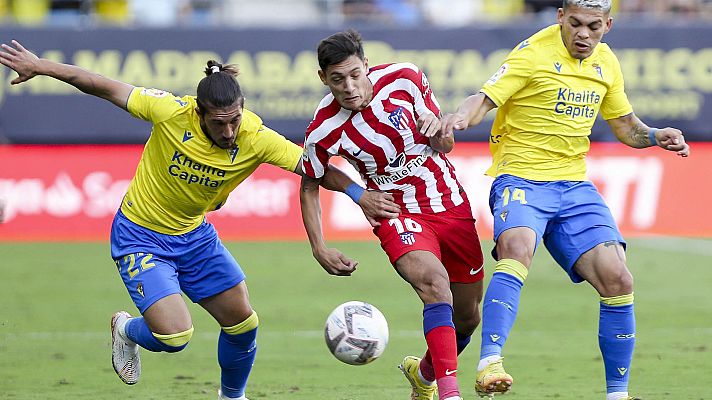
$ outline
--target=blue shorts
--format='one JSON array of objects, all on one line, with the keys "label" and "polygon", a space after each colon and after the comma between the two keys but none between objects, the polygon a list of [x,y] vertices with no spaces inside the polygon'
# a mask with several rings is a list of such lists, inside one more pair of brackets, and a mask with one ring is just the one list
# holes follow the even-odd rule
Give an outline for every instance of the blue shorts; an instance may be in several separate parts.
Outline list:
[{"label": "blue shorts", "polygon": [[166,296],[183,292],[194,302],[213,296],[233,287],[244,280],[245,276],[238,263],[222,244],[213,225],[205,221],[192,231],[181,235],[169,235],[158,233],[129,221],[119,210],[114,219],[111,232],[111,253],[124,283],[133,301],[142,314],[156,301]]},{"label": "blue shorts", "polygon": [[[493,182],[490,194],[490,208],[494,217],[494,240],[507,229],[518,227],[528,227],[536,233],[537,245],[543,238],[545,246],[556,261],[569,275],[572,281],[577,283],[583,281],[582,277],[573,270],[574,265],[581,255],[601,243],[612,241],[619,242],[625,247],[625,243],[609,210],[594,185],[586,181],[555,181],[549,182],[533,181],[509,175],[501,175]],[[493,257],[497,258],[493,249]]]}]

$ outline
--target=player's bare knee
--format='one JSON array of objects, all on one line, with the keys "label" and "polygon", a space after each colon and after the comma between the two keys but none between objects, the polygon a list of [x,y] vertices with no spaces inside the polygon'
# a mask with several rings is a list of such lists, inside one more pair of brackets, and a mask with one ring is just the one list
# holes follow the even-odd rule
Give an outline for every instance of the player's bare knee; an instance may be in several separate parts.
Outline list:
[{"label": "player's bare knee", "polygon": [[453,300],[448,281],[440,276],[428,276],[423,279],[415,285],[414,285],[422,300],[426,303],[447,303],[452,304]]},{"label": "player's bare knee", "polygon": [[531,265],[534,249],[526,238],[520,235],[512,236],[507,239],[497,241],[496,248],[498,259],[513,259],[520,262],[527,267]]},{"label": "player's bare knee", "polygon": [[605,297],[618,296],[633,293],[634,281],[632,275],[625,265],[626,264],[622,264],[618,268],[611,270],[602,280],[602,289],[600,294]]},{"label": "player's bare knee", "polygon": [[620,271],[619,276],[619,288],[620,294],[628,294],[633,292],[634,280],[632,275],[628,269],[624,266]]}]

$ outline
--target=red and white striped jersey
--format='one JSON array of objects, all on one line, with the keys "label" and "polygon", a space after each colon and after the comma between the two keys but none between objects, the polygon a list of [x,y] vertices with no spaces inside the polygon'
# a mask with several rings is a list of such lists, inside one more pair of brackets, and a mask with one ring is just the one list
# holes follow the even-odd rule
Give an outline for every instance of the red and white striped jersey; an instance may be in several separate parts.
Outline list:
[{"label": "red and white striped jersey", "polygon": [[426,77],[415,65],[409,63],[382,64],[370,69],[367,75],[373,85],[373,97],[368,106],[360,111],[353,111],[342,108],[332,94],[325,96],[315,113],[314,118],[307,129],[303,157],[303,167],[306,175],[317,179],[323,176],[330,157],[338,155],[346,159],[360,174],[368,189],[378,190],[391,193],[402,209],[412,213],[439,213],[463,203],[462,188],[455,175],[455,168],[444,155],[434,150],[429,144],[429,139],[420,134],[416,125],[417,119],[428,112],[440,116],[440,108]]}]

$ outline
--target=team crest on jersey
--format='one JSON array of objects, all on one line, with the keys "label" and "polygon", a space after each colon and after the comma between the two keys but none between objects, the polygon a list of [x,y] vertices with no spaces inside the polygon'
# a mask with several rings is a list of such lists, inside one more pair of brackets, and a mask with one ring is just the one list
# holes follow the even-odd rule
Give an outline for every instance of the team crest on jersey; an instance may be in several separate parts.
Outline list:
[{"label": "team crest on jersey", "polygon": [[184,131],[184,133],[182,141],[184,143],[189,140],[193,138],[194,137],[191,132],[187,131]]},{"label": "team crest on jersey", "polygon": [[404,130],[408,128],[403,106],[398,106],[395,110],[391,112],[388,118],[391,123],[396,129],[400,130]]},{"label": "team crest on jersey", "polygon": [[486,83],[486,84],[491,85],[495,84],[495,83],[505,75],[508,70],[509,67],[507,63],[504,63],[497,72],[490,77]]},{"label": "team crest on jersey", "polygon": [[602,69],[600,65],[596,63],[592,64],[592,66],[597,73],[601,78],[603,78],[602,71]]},{"label": "team crest on jersey", "polygon": [[235,147],[229,150],[229,154],[231,159],[231,162],[234,163],[235,158],[239,151],[239,147],[236,145]]},{"label": "team crest on jersey", "polygon": [[415,243],[416,239],[414,234],[410,232],[404,232],[399,234],[401,240],[403,244],[408,245],[412,245]]},{"label": "team crest on jersey", "polygon": [[152,96],[150,97],[160,98],[164,97],[169,94],[168,93],[168,92],[162,90],[156,89],[148,89],[144,88],[140,93],[141,95]]}]

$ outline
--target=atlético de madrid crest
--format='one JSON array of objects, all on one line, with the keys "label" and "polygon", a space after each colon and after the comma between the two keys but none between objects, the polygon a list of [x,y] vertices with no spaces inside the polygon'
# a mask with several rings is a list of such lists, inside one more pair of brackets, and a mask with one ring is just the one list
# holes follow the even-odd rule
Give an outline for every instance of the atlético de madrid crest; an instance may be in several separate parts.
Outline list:
[{"label": "atl\u00e9tico de madrid crest", "polygon": [[415,243],[416,239],[413,233],[409,232],[404,232],[399,234],[400,236],[401,241],[406,245],[411,245]]}]

